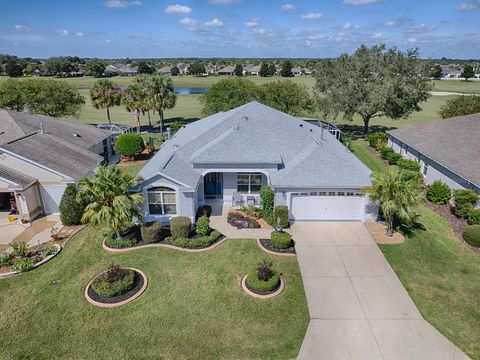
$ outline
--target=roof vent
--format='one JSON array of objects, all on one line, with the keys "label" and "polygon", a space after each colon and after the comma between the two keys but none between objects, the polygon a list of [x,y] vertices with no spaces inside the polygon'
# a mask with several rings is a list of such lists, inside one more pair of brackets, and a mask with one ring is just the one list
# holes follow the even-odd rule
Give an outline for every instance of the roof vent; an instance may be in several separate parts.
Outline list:
[{"label": "roof vent", "polygon": [[73,136],[76,137],[80,137],[82,136],[77,133],[73,133]]},{"label": "roof vent", "polygon": [[237,123],[234,127],[234,131],[238,131],[239,130],[239,126]]},{"label": "roof vent", "polygon": [[173,146],[173,150],[175,151],[179,149],[179,145],[178,144],[174,144]]},{"label": "roof vent", "polygon": [[40,123],[40,130],[41,134],[45,134],[46,133],[43,123]]},{"label": "roof vent", "polygon": [[302,128],[303,128],[303,124],[298,125]]},{"label": "roof vent", "polygon": [[250,119],[246,116],[243,116],[242,119],[243,121],[247,121]]}]

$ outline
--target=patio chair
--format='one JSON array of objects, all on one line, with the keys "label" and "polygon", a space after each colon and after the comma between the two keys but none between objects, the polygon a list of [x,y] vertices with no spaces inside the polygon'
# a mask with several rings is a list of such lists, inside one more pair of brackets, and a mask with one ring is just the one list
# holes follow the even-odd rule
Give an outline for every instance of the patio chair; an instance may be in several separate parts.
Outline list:
[{"label": "patio chair", "polygon": [[236,192],[234,192],[232,198],[232,206],[242,206],[244,202],[244,200],[241,194]]}]

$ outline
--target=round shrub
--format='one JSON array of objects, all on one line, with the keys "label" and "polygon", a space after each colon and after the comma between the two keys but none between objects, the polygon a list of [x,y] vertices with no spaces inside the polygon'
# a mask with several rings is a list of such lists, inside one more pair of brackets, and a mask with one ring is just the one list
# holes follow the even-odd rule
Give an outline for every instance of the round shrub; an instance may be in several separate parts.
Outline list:
[{"label": "round shrub", "polygon": [[143,242],[148,243],[154,243],[162,241],[165,236],[164,233],[165,232],[162,226],[159,222],[155,221],[151,221],[153,222],[148,222],[144,224],[140,227],[141,235]]},{"label": "round shrub", "polygon": [[277,274],[273,274],[268,280],[259,280],[257,272],[252,272],[247,275],[246,282],[249,288],[256,292],[260,293],[267,292],[271,292],[277,289],[280,283],[280,278]]},{"label": "round shrub", "polygon": [[292,239],[290,234],[282,231],[278,232],[273,231],[271,234],[271,242],[273,246],[278,248],[281,249],[286,249],[292,246]]},{"label": "round shrub", "polygon": [[63,225],[69,226],[73,226],[81,224],[81,219],[84,211],[85,205],[77,201],[77,190],[75,184],[68,184],[62,196],[59,206],[60,215],[60,219]]},{"label": "round shrub", "polygon": [[131,290],[135,287],[135,271],[128,269],[124,269],[117,265],[111,265],[107,271],[95,278],[91,285],[91,286],[95,293],[104,298],[110,298],[124,294]]},{"label": "round shrub", "polygon": [[284,205],[280,205],[275,207],[274,212],[274,221],[276,226],[279,218],[280,220],[280,227],[285,228],[289,227],[288,214],[288,207]]},{"label": "round shrub", "polygon": [[392,148],[388,147],[384,147],[380,150],[380,154],[383,159],[387,160],[389,155],[394,153],[394,150]]},{"label": "round shrub", "polygon": [[480,247],[480,225],[470,225],[464,230],[463,235],[464,240],[469,244],[475,247]]},{"label": "round shrub", "polygon": [[134,156],[139,154],[145,149],[145,145],[143,140],[140,134],[132,133],[126,133],[120,135],[116,140],[115,144],[115,148],[121,155],[126,156]]},{"label": "round shrub", "polygon": [[454,211],[455,215],[463,218],[467,218],[470,213],[474,208],[474,204],[478,201],[479,197],[473,190],[469,189],[462,190],[456,190],[454,194],[454,198],[455,206]]},{"label": "round shrub", "polygon": [[397,166],[398,166],[403,169],[415,172],[419,172],[420,170],[420,165],[417,161],[409,159],[402,159],[404,158],[397,160]]},{"label": "round shrub", "polygon": [[210,231],[209,222],[209,218],[205,216],[200,216],[202,217],[199,217],[196,223],[196,233],[199,235],[203,236],[207,235]]},{"label": "round shrub", "polygon": [[402,156],[400,154],[393,152],[388,155],[387,160],[389,165],[395,165],[399,162],[398,161],[402,159]]},{"label": "round shrub", "polygon": [[480,225],[480,209],[476,208],[478,209],[475,209],[471,210],[468,216],[468,224],[471,225]]},{"label": "round shrub", "polygon": [[105,240],[105,244],[107,247],[114,248],[126,248],[133,247],[137,242],[137,241],[134,237],[126,238],[115,239],[114,234],[108,235]]},{"label": "round shrub", "polygon": [[451,190],[449,186],[440,180],[435,180],[432,184],[427,187],[426,198],[431,202],[435,204],[447,204],[451,197]]},{"label": "round shrub", "polygon": [[11,269],[16,272],[24,272],[32,269],[34,265],[34,260],[30,258],[15,258],[14,260],[13,258]]},{"label": "round shrub", "polygon": [[189,217],[183,216],[177,216],[179,217],[175,217],[170,220],[170,229],[173,237],[177,237],[188,238],[190,234],[191,228],[191,221]]},{"label": "round shrub", "polygon": [[386,133],[382,132],[374,132],[376,133],[372,133],[368,136],[368,140],[370,147],[375,148],[377,151],[381,149],[386,146],[388,141],[388,137]]}]

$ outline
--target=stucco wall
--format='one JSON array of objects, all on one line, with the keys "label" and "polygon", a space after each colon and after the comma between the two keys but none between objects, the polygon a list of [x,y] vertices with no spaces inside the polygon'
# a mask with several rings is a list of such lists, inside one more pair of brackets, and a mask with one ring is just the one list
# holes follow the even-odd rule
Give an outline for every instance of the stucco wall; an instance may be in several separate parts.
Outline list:
[{"label": "stucco wall", "polygon": [[38,185],[35,184],[21,192],[17,192],[16,200],[18,209],[21,216],[25,216],[31,219],[33,219],[43,212],[42,202]]},{"label": "stucco wall", "polygon": [[59,205],[63,194],[67,185],[68,184],[44,184],[40,183],[40,191],[43,203],[43,207],[45,214],[55,214],[59,213]]}]

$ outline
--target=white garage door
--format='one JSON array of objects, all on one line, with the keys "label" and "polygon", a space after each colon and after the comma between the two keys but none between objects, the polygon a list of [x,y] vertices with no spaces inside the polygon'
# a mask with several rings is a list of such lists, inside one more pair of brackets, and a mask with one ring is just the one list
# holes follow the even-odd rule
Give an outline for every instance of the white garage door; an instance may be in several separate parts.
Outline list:
[{"label": "white garage door", "polygon": [[62,196],[67,185],[40,185],[41,193],[44,209],[45,214],[50,214],[59,213],[58,207]]},{"label": "white garage door", "polygon": [[291,212],[293,219],[298,220],[362,220],[364,211],[363,206],[364,200],[364,196],[321,196],[299,195],[292,195],[291,200]]}]

